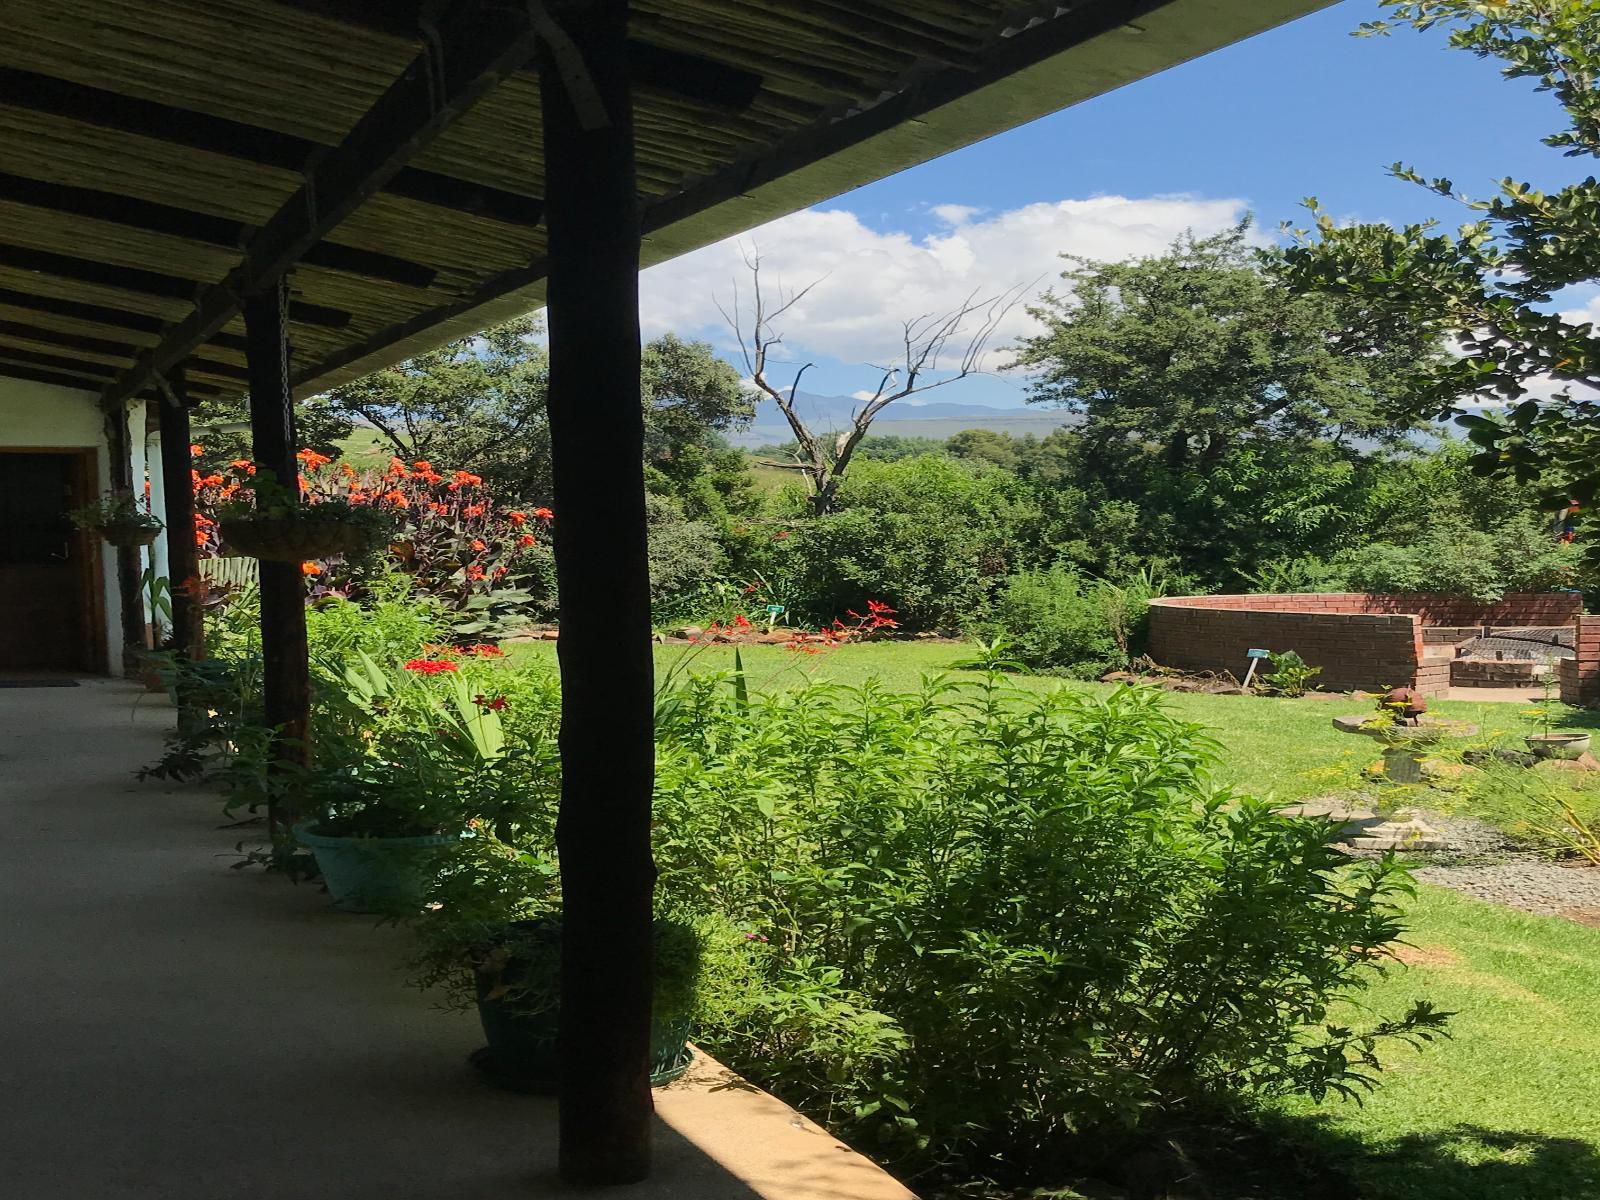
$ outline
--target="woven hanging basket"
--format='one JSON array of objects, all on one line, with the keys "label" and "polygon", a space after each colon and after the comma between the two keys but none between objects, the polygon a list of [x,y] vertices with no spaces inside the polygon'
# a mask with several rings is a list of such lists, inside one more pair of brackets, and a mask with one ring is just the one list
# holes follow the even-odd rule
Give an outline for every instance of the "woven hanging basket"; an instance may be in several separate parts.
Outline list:
[{"label": "woven hanging basket", "polygon": [[120,548],[146,546],[153,544],[161,532],[161,527],[142,524],[110,524],[99,527],[99,532],[102,538],[112,546]]},{"label": "woven hanging basket", "polygon": [[272,562],[301,562],[324,559],[338,554],[351,555],[365,551],[372,541],[368,531],[358,526],[331,521],[309,522],[287,518],[250,517],[225,519],[219,524],[224,548],[234,554]]}]

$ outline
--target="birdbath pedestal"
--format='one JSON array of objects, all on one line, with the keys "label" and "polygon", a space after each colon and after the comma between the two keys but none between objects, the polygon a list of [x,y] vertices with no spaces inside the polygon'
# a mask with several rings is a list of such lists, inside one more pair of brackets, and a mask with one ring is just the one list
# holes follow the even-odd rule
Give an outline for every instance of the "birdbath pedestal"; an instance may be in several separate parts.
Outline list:
[{"label": "birdbath pedestal", "polygon": [[1396,783],[1419,783],[1423,781],[1422,761],[1430,747],[1443,740],[1471,737],[1479,731],[1477,726],[1466,722],[1424,716],[1415,724],[1400,723],[1386,724],[1375,723],[1369,715],[1356,714],[1332,718],[1333,727],[1341,732],[1367,736],[1382,743],[1386,779]]}]

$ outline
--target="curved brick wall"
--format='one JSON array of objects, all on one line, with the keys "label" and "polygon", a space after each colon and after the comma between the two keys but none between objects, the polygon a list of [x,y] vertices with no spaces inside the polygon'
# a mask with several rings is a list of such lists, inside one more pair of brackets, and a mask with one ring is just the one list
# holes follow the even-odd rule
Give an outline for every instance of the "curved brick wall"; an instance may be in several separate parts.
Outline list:
[{"label": "curved brick wall", "polygon": [[1448,688],[1448,657],[1424,659],[1424,628],[1435,626],[1556,626],[1574,623],[1583,603],[1578,593],[1511,594],[1489,605],[1456,596],[1424,594],[1327,593],[1172,597],[1153,600],[1150,608],[1149,656],[1162,665],[1194,670],[1230,671],[1243,678],[1249,648],[1297,652],[1310,664],[1324,668],[1316,683],[1337,690],[1411,685],[1430,695]]}]

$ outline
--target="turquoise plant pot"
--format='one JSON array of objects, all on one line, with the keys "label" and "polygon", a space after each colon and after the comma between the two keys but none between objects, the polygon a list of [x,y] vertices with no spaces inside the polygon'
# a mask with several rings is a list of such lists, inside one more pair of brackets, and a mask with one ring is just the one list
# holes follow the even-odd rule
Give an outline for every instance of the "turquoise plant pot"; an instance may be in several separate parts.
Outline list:
[{"label": "turquoise plant pot", "polygon": [[459,835],[430,835],[406,837],[344,837],[315,833],[313,821],[294,826],[295,840],[312,850],[321,876],[336,907],[346,911],[366,913],[391,913],[415,911],[420,905],[439,864],[442,848],[459,841]]},{"label": "turquoise plant pot", "polygon": [[[531,1013],[502,994],[508,985],[513,991],[527,980],[530,971],[541,970],[534,962],[548,963],[559,948],[560,922],[543,917],[515,922],[511,928],[527,940],[534,954],[512,954],[492,979],[479,974],[476,981],[477,1006],[487,1046],[474,1054],[472,1061],[498,1085],[521,1092],[555,1092],[559,1075],[558,1010],[555,1006]],[[693,1058],[687,1044],[691,1031],[691,1018],[686,1012],[654,1012],[650,1032],[650,1084],[658,1087],[682,1077]]]}]

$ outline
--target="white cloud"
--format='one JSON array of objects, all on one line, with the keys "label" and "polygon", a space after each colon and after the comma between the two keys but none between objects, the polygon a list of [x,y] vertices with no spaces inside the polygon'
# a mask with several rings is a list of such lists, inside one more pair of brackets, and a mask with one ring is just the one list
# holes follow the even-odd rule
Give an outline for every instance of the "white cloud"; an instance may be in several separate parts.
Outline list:
[{"label": "white cloud", "polygon": [[[759,250],[766,289],[816,287],[783,318],[785,357],[825,354],[846,362],[884,362],[894,357],[904,319],[953,311],[974,294],[984,298],[1026,284],[1032,295],[1057,281],[1063,251],[1108,260],[1160,253],[1185,228],[1208,234],[1236,223],[1247,209],[1243,199],[1204,199],[1179,195],[1138,199],[1118,196],[1039,203],[983,216],[966,206],[940,205],[929,209],[949,227],[923,236],[872,230],[852,212],[805,210],[644,272],[641,281],[641,318],[646,338],[671,329],[731,349],[735,344],[716,306],[748,301],[751,286],[742,255]],[[1034,326],[1020,307],[1010,313],[993,344],[1002,347]]]},{"label": "white cloud", "polygon": [[851,398],[864,402],[870,401],[876,398],[876,394],[873,390],[867,389],[859,389],[851,393]]},{"label": "white cloud", "polygon": [[955,204],[941,204],[933,206],[929,209],[930,213],[943,222],[952,226],[958,226],[966,223],[972,218],[987,210],[971,206]]}]

